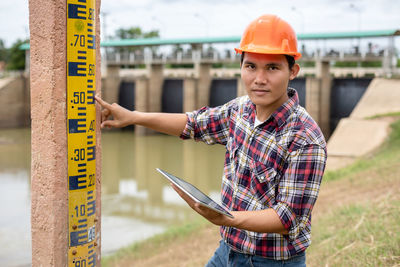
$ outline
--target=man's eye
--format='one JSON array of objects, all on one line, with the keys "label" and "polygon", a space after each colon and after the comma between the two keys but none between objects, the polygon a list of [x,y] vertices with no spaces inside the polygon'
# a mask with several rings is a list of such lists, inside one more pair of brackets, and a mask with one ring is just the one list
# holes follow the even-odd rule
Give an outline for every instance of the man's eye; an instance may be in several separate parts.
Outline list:
[{"label": "man's eye", "polygon": [[254,69],[256,67],[253,65],[246,65],[246,68],[250,69]]},{"label": "man's eye", "polygon": [[268,70],[278,70],[278,67],[276,66],[270,66],[269,65]]}]

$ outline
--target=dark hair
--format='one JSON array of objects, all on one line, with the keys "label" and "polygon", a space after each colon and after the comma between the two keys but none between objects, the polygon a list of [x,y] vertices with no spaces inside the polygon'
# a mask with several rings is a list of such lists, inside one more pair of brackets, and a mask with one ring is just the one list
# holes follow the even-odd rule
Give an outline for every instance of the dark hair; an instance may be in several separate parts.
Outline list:
[{"label": "dark hair", "polygon": [[[291,70],[295,63],[295,61],[294,57],[289,55],[285,55],[286,58],[288,63],[289,70]],[[242,52],[241,56],[240,65],[244,64],[243,63],[244,57],[245,52]]]},{"label": "dark hair", "polygon": [[286,58],[288,62],[289,69],[290,71],[293,67],[295,63],[295,60],[293,56],[285,55]]}]

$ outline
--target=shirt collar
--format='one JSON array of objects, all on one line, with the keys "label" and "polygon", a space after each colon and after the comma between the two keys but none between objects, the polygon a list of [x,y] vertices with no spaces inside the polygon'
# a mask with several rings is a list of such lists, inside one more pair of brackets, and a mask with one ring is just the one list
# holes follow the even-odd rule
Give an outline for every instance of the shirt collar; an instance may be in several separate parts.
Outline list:
[{"label": "shirt collar", "polygon": [[[275,110],[267,120],[267,121],[274,120],[276,123],[278,127],[280,127],[285,123],[287,119],[291,114],[294,109],[299,105],[299,100],[297,91],[294,88],[288,87],[287,92],[289,99],[276,110]],[[256,112],[256,107],[254,103],[249,99],[249,105],[247,106],[247,110],[245,110],[244,118],[249,120],[250,124],[254,125],[255,118]]]},{"label": "shirt collar", "polygon": [[279,127],[280,127],[284,124],[295,108],[299,105],[299,101],[297,92],[295,89],[288,87],[287,92],[289,99],[282,105],[273,113],[272,113],[271,117],[274,118],[278,126]]}]

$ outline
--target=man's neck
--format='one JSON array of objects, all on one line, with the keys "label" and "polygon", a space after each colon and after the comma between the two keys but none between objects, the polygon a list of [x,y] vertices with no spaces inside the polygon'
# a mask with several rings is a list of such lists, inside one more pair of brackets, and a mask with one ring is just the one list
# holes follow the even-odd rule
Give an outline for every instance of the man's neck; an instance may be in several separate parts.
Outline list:
[{"label": "man's neck", "polygon": [[289,99],[290,98],[286,95],[288,97],[283,98],[282,100],[272,104],[273,105],[264,106],[260,105],[256,105],[256,115],[258,120],[263,122],[264,121],[268,119],[273,113]]}]

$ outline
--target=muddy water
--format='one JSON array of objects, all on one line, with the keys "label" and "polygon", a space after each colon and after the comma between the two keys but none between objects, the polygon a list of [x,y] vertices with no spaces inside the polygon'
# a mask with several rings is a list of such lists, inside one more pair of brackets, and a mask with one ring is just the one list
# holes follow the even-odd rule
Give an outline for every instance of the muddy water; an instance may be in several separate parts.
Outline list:
[{"label": "muddy water", "polygon": [[[223,168],[224,152],[224,147],[219,145],[209,146],[191,141],[183,141],[178,138],[163,135],[140,137],[134,136],[132,132],[103,132],[102,139],[102,246],[103,255],[111,253],[119,248],[144,239],[161,232],[173,225],[178,225],[199,217],[179,198],[166,181],[154,168],[164,169],[191,182],[218,201]],[[31,261],[30,206],[30,129],[13,129],[11,130],[0,130],[0,248],[0,266],[29,266]]]}]

